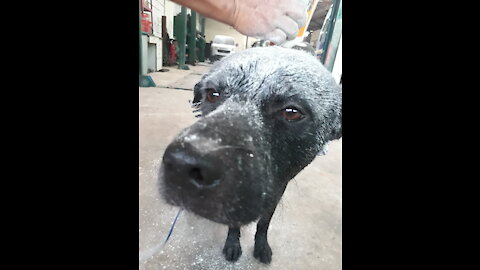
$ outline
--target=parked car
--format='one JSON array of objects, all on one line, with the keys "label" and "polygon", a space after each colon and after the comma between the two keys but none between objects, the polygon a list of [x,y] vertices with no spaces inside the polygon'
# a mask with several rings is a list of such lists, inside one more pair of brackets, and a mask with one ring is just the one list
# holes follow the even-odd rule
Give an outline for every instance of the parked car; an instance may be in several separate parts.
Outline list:
[{"label": "parked car", "polygon": [[210,58],[211,62],[214,62],[219,60],[224,57],[229,55],[235,52],[236,44],[235,45],[235,40],[234,38],[230,36],[220,35],[215,35],[211,45],[211,53]]},{"label": "parked car", "polygon": [[[289,48],[306,51],[307,52],[313,55],[315,55],[315,51],[313,47],[308,43],[306,42],[295,41],[291,41],[285,43],[280,46],[282,47]],[[278,46],[272,42],[268,40],[257,40],[259,41],[255,41],[252,45],[252,47],[263,47]]]},{"label": "parked car", "polygon": [[253,43],[252,46],[253,47],[262,47],[275,46],[275,45],[273,42],[266,40],[261,39],[263,40],[258,40]]}]

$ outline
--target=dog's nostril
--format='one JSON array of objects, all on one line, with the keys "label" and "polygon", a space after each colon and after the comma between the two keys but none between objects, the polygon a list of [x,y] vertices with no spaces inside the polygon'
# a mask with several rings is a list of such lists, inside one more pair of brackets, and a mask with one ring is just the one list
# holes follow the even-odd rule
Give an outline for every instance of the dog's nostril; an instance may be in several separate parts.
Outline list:
[{"label": "dog's nostril", "polygon": [[210,179],[205,177],[202,173],[200,168],[195,167],[191,169],[190,168],[189,175],[191,184],[192,183],[198,188],[208,188],[216,186],[219,182],[221,180],[217,179]]},{"label": "dog's nostril", "polygon": [[200,183],[204,182],[203,177],[199,168],[192,168],[189,173],[189,175],[191,178],[193,180],[199,183]]}]

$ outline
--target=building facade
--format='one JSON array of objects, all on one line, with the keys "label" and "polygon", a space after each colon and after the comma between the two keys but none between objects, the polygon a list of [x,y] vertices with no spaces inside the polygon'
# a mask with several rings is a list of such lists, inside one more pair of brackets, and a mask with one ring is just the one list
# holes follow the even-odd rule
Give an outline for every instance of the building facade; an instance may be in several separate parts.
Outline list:
[{"label": "building facade", "polygon": [[142,55],[143,57],[142,62],[143,68],[146,73],[158,71],[162,69],[162,52],[163,48],[162,41],[162,18],[165,14],[165,0],[141,0],[142,40]]},{"label": "building facade", "polygon": [[[141,47],[142,59],[141,66],[143,75],[153,72],[157,72],[163,68],[163,64],[164,47],[166,43],[162,38],[163,34],[168,34],[169,39],[175,39],[174,34],[174,17],[181,13],[181,5],[175,3],[169,0],[140,0],[141,12]],[[204,26],[205,28],[205,41],[208,43],[212,41],[215,35],[226,35],[234,37],[237,47],[237,51],[249,48],[257,39],[245,36],[237,31],[232,27],[214,20],[206,18]],[[202,16],[196,16],[196,29],[201,33],[201,22]],[[166,33],[162,33],[162,22],[163,20]],[[187,14],[191,14],[191,10],[187,8]],[[163,15],[166,18],[162,19]]]}]

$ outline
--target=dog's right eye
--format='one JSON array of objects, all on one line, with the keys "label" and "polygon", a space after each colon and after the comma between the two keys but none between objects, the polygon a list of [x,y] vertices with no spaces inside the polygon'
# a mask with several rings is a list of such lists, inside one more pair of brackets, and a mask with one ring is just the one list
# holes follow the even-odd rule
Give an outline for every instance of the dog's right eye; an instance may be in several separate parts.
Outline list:
[{"label": "dog's right eye", "polygon": [[212,103],[215,103],[220,97],[220,93],[214,89],[212,88],[208,89],[207,90],[207,100]]},{"label": "dog's right eye", "polygon": [[282,110],[281,111],[281,117],[282,117],[288,121],[297,121],[303,118],[304,116],[302,112],[298,109],[294,107],[288,107]]}]

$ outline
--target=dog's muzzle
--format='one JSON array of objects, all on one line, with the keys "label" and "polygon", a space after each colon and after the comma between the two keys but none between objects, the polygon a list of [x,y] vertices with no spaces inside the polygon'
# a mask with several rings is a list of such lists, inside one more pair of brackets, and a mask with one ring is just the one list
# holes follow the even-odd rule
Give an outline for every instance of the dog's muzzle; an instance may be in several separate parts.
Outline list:
[{"label": "dog's muzzle", "polygon": [[233,112],[219,113],[205,117],[181,132],[167,148],[164,154],[160,170],[159,180],[162,185],[162,194],[168,203],[182,207],[199,215],[217,222],[227,224],[245,224],[257,218],[262,209],[262,204],[265,199],[270,184],[268,174],[268,166],[266,158],[269,154],[265,147],[266,143],[262,137],[259,119],[250,119],[239,110]]},{"label": "dog's muzzle", "polygon": [[195,190],[212,189],[218,186],[224,177],[225,169],[222,165],[222,161],[218,154],[222,149],[219,145],[209,139],[201,138],[191,141],[187,140],[194,135],[192,135],[183,140],[175,142],[169,145],[165,152],[163,159],[164,171],[164,178],[173,185],[188,190]]}]

